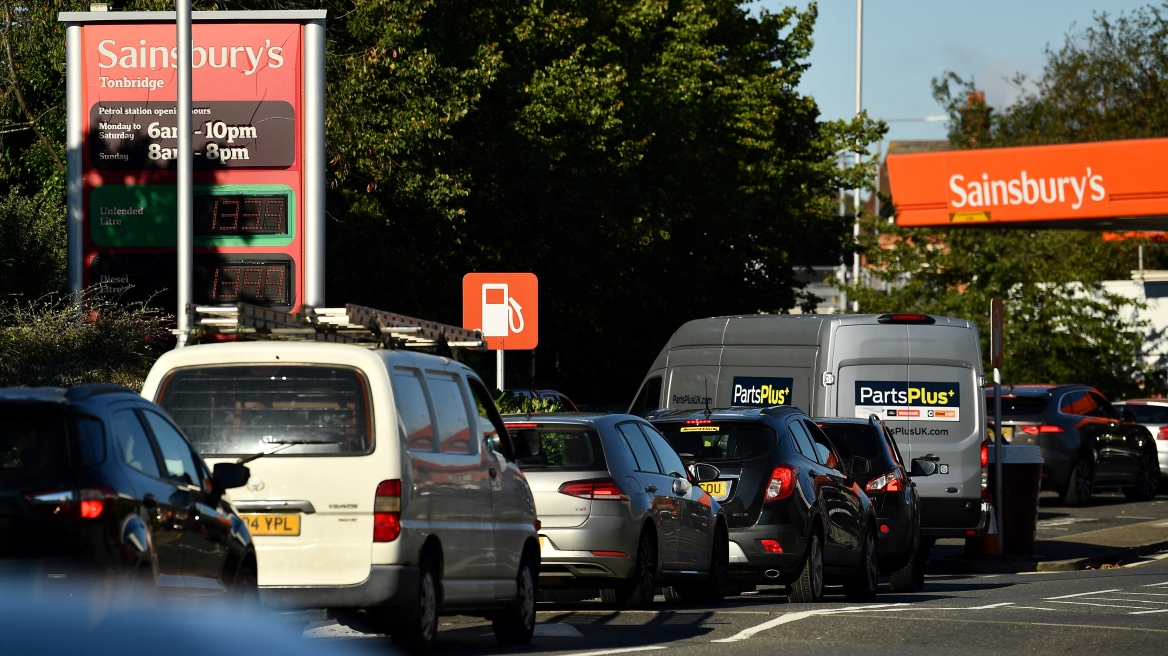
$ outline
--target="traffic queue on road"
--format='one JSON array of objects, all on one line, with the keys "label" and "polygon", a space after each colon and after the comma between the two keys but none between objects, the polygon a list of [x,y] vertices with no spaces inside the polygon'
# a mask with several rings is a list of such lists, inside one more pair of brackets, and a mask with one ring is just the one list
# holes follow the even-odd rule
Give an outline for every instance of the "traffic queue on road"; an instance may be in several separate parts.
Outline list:
[{"label": "traffic queue on road", "polygon": [[[842,317],[836,352],[880,342],[884,360],[864,372],[824,362],[813,378],[777,348],[755,347],[753,363],[736,371],[724,352],[716,366],[686,373],[706,391],[676,404],[658,402],[682,389],[657,389],[651,374],[628,414],[565,412],[500,414],[488,387],[471,368],[419,341],[423,326],[403,331],[389,349],[382,335],[368,336],[366,316],[349,316],[352,343],[259,339],[192,345],[167,353],[154,364],[140,395],[118,386],[2,390],[0,404],[8,420],[0,424],[0,569],[36,580],[69,581],[96,574],[145,594],[229,592],[272,610],[322,609],[346,627],[389,636],[415,654],[433,651],[443,613],[486,617],[500,645],[525,645],[534,634],[536,603],[565,592],[595,596],[619,609],[649,609],[659,589],[669,603],[711,605],[763,585],[785,585],[789,603],[817,603],[838,590],[848,601],[874,600],[884,574],[893,593],[919,591],[931,541],[940,535],[985,534],[987,421],[976,338],[967,324],[925,315]],[[1018,387],[1004,395],[1002,438],[1044,446],[1050,485],[1069,503],[1085,503],[1100,485],[1118,485],[1135,498],[1154,495],[1160,477],[1152,436],[1088,387]],[[937,359],[908,363],[899,348],[915,335],[965,363],[951,368]],[[836,389],[817,401],[804,388],[814,379]],[[773,334],[751,321],[756,337]]]}]

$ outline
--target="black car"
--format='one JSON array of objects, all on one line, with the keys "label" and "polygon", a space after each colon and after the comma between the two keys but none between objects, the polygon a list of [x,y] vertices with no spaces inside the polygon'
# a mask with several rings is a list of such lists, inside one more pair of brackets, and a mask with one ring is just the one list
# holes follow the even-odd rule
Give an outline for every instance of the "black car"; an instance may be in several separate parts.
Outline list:
[{"label": "black car", "polygon": [[687,463],[717,467],[718,478],[699,483],[724,508],[729,524],[731,581],[752,584],[789,584],[788,595],[791,602],[819,602],[823,598],[825,582],[843,582],[846,596],[854,600],[872,599],[876,593],[878,575],[876,561],[878,528],[875,513],[860,484],[849,474],[840,455],[819,427],[797,407],[780,406],[761,408],[736,408],[717,410],[663,410],[648,417]]},{"label": "black car", "polygon": [[[1084,505],[1090,503],[1094,490],[1106,487],[1121,488],[1128,498],[1141,500],[1152,499],[1157,492],[1160,475],[1156,443],[1147,428],[1134,422],[1134,415],[1119,413],[1100,392],[1086,385],[1016,385],[1002,387],[1001,409],[1003,438],[1006,444],[1039,445],[1043,460],[1041,489],[1058,493],[1063,504]],[[993,430],[993,387],[986,388],[987,413]]]},{"label": "black car", "polygon": [[836,447],[845,461],[851,464],[852,473],[869,497],[876,512],[880,537],[877,550],[879,571],[890,577],[890,590],[895,593],[914,592],[923,588],[923,557],[920,547],[920,498],[911,477],[926,476],[935,472],[936,463],[926,457],[912,460],[911,470],[906,468],[895,441],[888,429],[874,414],[868,420],[845,418],[816,418],[816,422]]},{"label": "black car", "polygon": [[235,463],[217,464],[213,474],[162,410],[129,388],[113,385],[85,385],[68,388],[0,388],[0,546],[0,573],[33,585],[71,585],[96,579],[128,584],[147,594],[166,589],[171,593],[234,592],[251,601],[258,599],[255,553],[247,527],[222,497],[226,489],[246,484],[249,468]]}]

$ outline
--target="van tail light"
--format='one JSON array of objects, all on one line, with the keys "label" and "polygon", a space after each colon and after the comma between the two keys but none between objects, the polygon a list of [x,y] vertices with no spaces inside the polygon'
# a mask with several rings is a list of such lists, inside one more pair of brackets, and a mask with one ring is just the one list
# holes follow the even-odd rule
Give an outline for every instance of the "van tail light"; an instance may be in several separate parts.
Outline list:
[{"label": "van tail light", "polygon": [[378,485],[374,502],[374,542],[393,542],[401,533],[401,481],[396,479],[383,481]]},{"label": "van tail light", "polygon": [[566,482],[559,487],[558,492],[570,496],[584,499],[597,500],[614,500],[627,501],[628,498],[613,479],[595,479],[594,480],[574,481]]},{"label": "van tail light", "polygon": [[989,455],[989,444],[988,440],[984,440],[981,445],[980,454],[980,463],[982,468],[984,469],[988,467]]},{"label": "van tail light", "polygon": [[872,493],[874,492],[893,493],[902,492],[904,483],[898,471],[892,471],[876,478],[870,481],[866,487],[866,492]]},{"label": "van tail light", "polygon": [[44,491],[25,495],[25,499],[32,511],[43,516],[69,520],[82,520],[99,519],[114,507],[117,496],[117,492],[105,484],[91,487],[76,489]]},{"label": "van tail light", "polygon": [[1065,429],[1060,426],[1043,424],[1044,425],[1032,425],[1019,427],[1023,432],[1029,435],[1037,435],[1041,433],[1062,433],[1066,432]]},{"label": "van tail light", "polygon": [[764,501],[768,501],[787,498],[792,494],[799,471],[797,466],[791,465],[779,465],[773,471],[766,489]]},{"label": "van tail light", "polygon": [[1156,439],[1160,441],[1168,441],[1168,426],[1164,426],[1159,429],[1157,434]]}]

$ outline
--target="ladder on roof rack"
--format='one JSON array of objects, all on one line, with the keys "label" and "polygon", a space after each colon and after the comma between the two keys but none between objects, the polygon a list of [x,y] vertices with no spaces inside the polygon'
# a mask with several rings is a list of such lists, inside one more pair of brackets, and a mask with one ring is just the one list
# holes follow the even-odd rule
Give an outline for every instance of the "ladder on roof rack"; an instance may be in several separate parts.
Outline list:
[{"label": "ladder on roof rack", "polygon": [[486,351],[486,344],[481,332],[352,304],[343,307],[321,308],[306,306],[299,312],[291,313],[243,303],[223,306],[187,305],[193,343],[198,343],[202,338],[216,335],[260,339],[322,341],[363,345],[373,348],[407,348],[433,351],[452,358],[454,347]]}]

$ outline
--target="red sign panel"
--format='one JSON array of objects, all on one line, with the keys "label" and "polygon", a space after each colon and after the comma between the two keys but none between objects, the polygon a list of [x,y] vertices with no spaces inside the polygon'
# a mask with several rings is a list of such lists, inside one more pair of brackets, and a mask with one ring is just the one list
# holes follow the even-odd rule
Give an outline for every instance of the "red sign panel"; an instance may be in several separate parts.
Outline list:
[{"label": "red sign panel", "polygon": [[538,342],[538,278],[532,273],[468,273],[463,278],[463,327],[472,330],[481,330],[489,350],[533,350]]},{"label": "red sign panel", "polygon": [[[195,303],[221,304],[242,301],[282,308],[299,306],[303,292],[303,202],[301,106],[302,84],[302,23],[203,23],[192,24],[192,153],[184,155],[194,160],[194,218],[195,242],[192,299]],[[136,22],[83,24],[81,31],[84,104],[82,161],[83,285],[101,282],[132,287],[126,296],[172,309],[177,292],[176,238],[177,222],[176,175],[178,150],[176,29],[174,23]]]},{"label": "red sign panel", "polygon": [[1168,216],[1168,138],[1063,145],[946,151],[888,156],[887,163],[899,226],[947,226],[955,224],[1016,223],[1047,221],[1097,221],[1116,218]]}]

